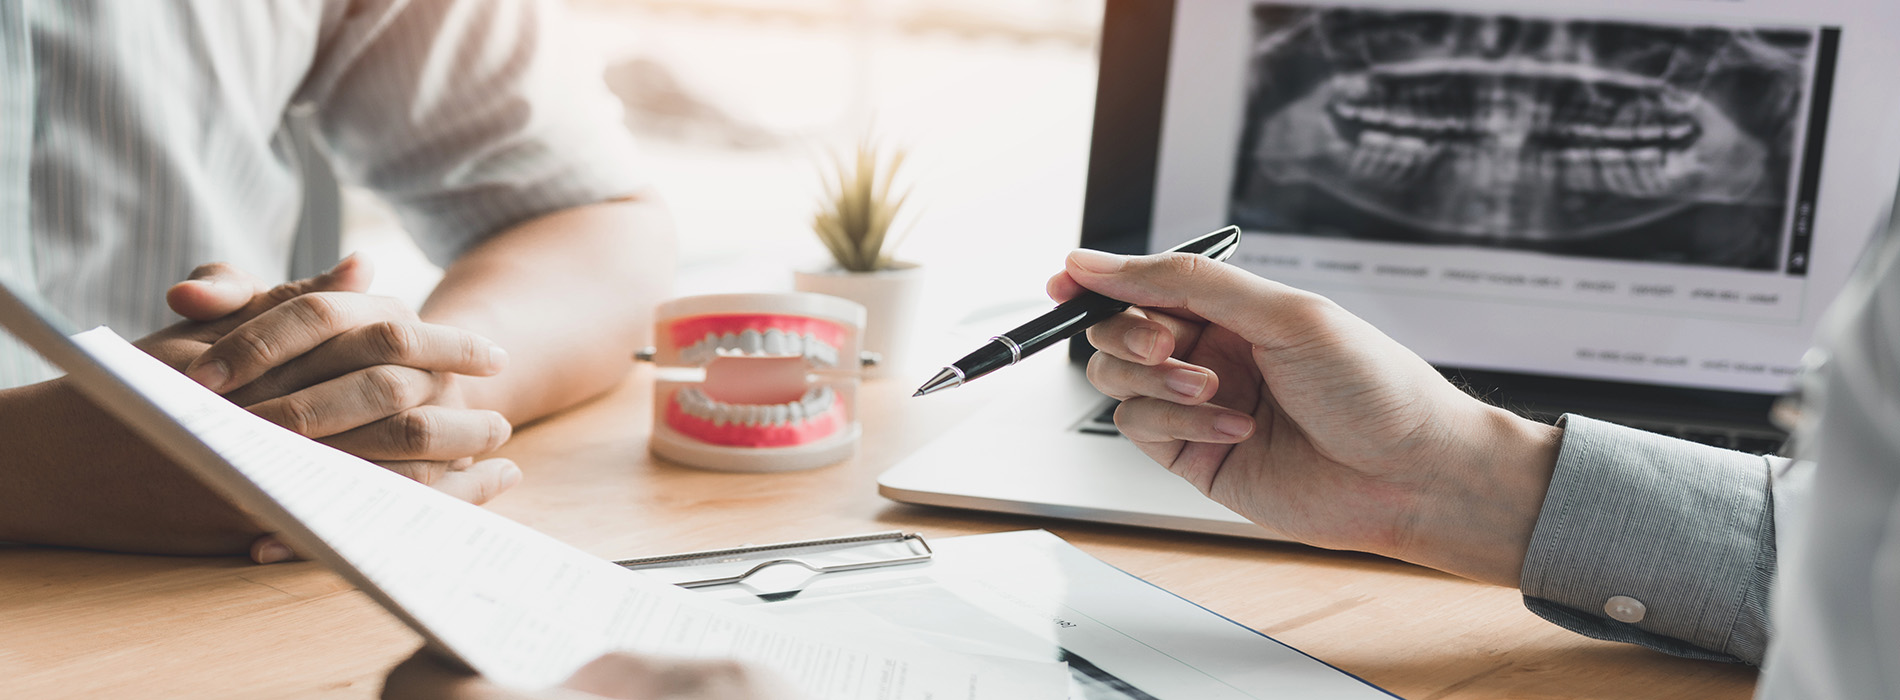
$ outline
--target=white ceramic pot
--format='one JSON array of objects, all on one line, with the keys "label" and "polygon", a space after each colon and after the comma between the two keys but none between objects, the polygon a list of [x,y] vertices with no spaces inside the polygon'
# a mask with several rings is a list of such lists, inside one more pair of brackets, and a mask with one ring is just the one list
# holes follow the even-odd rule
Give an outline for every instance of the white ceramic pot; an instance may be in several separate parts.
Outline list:
[{"label": "white ceramic pot", "polygon": [[903,369],[915,359],[911,350],[917,331],[917,317],[922,307],[924,280],[923,268],[914,263],[898,261],[889,268],[870,272],[851,272],[833,265],[797,270],[794,274],[794,288],[798,291],[831,295],[857,302],[867,309],[866,321],[862,336],[862,348],[881,357],[876,366],[866,368],[864,375],[868,378],[884,376]]}]

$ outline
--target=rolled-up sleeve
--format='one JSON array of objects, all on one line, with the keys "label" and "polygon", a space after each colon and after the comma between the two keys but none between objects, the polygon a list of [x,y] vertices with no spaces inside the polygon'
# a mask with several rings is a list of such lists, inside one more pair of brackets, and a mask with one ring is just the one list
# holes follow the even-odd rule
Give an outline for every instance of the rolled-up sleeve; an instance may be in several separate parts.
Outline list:
[{"label": "rolled-up sleeve", "polygon": [[548,0],[371,0],[336,4],[325,25],[312,69],[297,99],[315,104],[318,124],[343,179],[369,187],[387,200],[430,259],[442,265],[495,232],[538,215],[633,194],[644,186],[618,102],[606,89],[597,63],[567,25],[560,6]]},{"label": "rolled-up sleeve", "polygon": [[1559,460],[1525,559],[1521,585],[1527,607],[1546,619],[1589,637],[1638,644],[1680,656],[1760,664],[1766,646],[1768,600],[1776,565],[1775,524],[1772,482],[1785,460],[1725,450],[1577,416],[1566,416]]}]

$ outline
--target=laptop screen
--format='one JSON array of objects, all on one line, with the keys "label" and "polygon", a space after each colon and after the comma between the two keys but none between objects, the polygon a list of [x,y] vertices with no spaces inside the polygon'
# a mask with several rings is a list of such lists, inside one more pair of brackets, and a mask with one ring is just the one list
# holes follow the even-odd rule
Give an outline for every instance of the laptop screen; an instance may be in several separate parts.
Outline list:
[{"label": "laptop screen", "polygon": [[1158,250],[1230,222],[1247,232],[1235,263],[1261,275],[1327,295],[1440,366],[1517,375],[1771,396],[1788,388],[1817,321],[1889,206],[1900,155],[1900,82],[1882,78],[1900,63],[1900,12],[1890,3],[1820,0],[1371,3],[1199,0],[1178,3],[1110,2],[1084,244],[1127,252]]}]

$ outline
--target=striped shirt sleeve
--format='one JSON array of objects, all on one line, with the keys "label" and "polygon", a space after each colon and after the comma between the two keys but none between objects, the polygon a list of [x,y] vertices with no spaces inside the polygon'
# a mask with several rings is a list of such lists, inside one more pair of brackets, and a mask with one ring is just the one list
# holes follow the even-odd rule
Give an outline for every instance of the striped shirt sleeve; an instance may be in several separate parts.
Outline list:
[{"label": "striped shirt sleeve", "polygon": [[315,63],[298,99],[315,104],[317,122],[342,178],[369,187],[390,202],[425,254],[443,266],[483,239],[511,225],[550,212],[634,194],[644,187],[617,100],[605,89],[598,63],[581,50],[558,4],[550,0],[377,0],[334,11],[327,17]]},{"label": "striped shirt sleeve", "polygon": [[1779,482],[1774,473],[1784,460],[1729,451],[1569,414],[1558,461],[1524,564],[1520,583],[1528,609],[1546,619],[1586,636],[1641,645],[1679,656],[1760,664],[1765,654],[1770,591],[1777,566],[1776,524],[1773,503]]}]

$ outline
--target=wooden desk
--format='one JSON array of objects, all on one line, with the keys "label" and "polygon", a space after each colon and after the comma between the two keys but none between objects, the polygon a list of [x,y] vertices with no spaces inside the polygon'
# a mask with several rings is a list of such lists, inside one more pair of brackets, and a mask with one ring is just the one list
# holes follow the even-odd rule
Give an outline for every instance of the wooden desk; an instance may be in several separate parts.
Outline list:
[{"label": "wooden desk", "polygon": [[[1097,557],[1408,698],[1745,698],[1751,693],[1756,673],[1745,667],[1677,659],[1629,646],[1587,640],[1545,623],[1524,610],[1515,591],[1482,585],[1383,558],[1271,543],[899,505],[876,495],[875,476],[976,406],[978,388],[910,402],[904,382],[871,383],[861,392],[866,438],[858,457],[846,463],[808,472],[771,475],[718,474],[656,463],[644,449],[651,414],[649,382],[639,373],[614,395],[518,433],[503,452],[523,465],[528,479],[491,506],[511,517],[601,556],[618,557],[891,529],[916,530],[935,537],[1039,527],[1049,529]],[[234,558],[206,559],[118,555],[32,548],[0,548],[0,697],[312,697],[367,698],[376,695],[386,670],[417,647],[417,637],[339,579],[311,563],[255,566]]]}]

